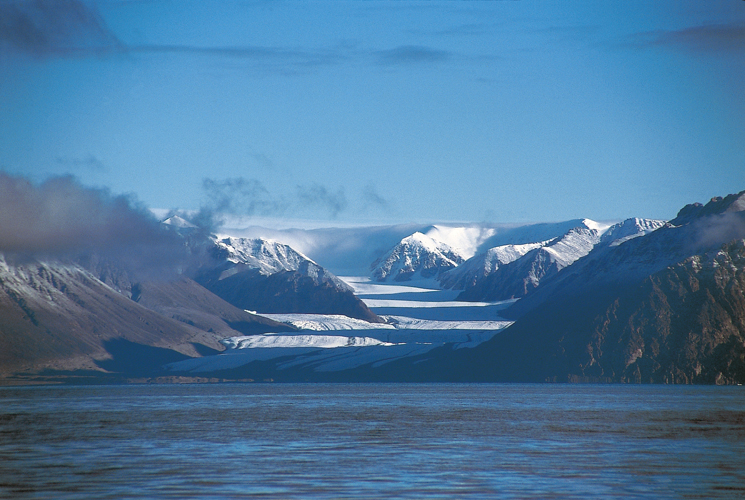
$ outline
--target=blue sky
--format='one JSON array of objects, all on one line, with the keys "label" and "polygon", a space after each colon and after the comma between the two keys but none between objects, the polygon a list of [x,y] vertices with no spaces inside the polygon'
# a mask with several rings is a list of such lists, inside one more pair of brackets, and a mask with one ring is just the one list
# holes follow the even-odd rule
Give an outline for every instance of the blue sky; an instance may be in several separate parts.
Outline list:
[{"label": "blue sky", "polygon": [[424,2],[390,1],[274,2],[229,0],[205,2],[160,1],[36,2],[0,1],[0,171],[40,182],[52,176],[73,175],[83,184],[133,196],[151,208],[191,210],[204,207],[261,220],[311,220],[320,225],[463,221],[518,222],[563,220],[582,217],[604,220],[631,217],[672,218],[684,204],[745,190],[745,1],[532,1]]}]

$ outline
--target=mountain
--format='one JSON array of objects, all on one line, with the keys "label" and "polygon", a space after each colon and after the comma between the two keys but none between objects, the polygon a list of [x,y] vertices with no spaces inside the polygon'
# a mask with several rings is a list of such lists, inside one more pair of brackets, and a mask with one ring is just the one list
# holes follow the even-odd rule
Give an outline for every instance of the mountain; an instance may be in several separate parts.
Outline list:
[{"label": "mountain", "polygon": [[[581,381],[683,383],[745,383],[745,192],[723,198],[714,198],[707,205],[695,204],[684,207],[675,219],[648,234],[623,241],[617,245],[599,245],[584,258],[545,281],[536,291],[517,302],[506,312],[518,318],[514,324],[490,340],[470,350],[448,351],[444,349],[424,360],[416,360],[418,376],[429,379],[496,381]],[[395,368],[400,374],[411,368],[399,364]],[[449,376],[437,375],[448,369]]]},{"label": "mountain", "polygon": [[449,246],[419,232],[414,233],[403,239],[383,256],[372,264],[371,278],[377,282],[393,281],[400,282],[415,279],[424,279],[437,278],[445,272],[454,268],[464,261],[463,257],[456,251]]},{"label": "mountain", "polygon": [[563,269],[570,266],[589,253],[598,245],[617,245],[623,242],[646,234],[664,225],[664,221],[647,219],[631,218],[609,227],[584,218],[578,226],[570,229],[561,236],[550,240],[520,245],[505,245],[492,248],[485,253],[474,257],[459,267],[443,276],[441,283],[448,288],[460,288],[465,291],[459,296],[459,300],[480,301],[492,301],[523,297],[529,294],[543,282]]},{"label": "mountain", "polygon": [[[488,274],[484,274],[483,278],[470,282],[465,282],[465,290],[458,296],[458,300],[477,301],[494,301],[522,297],[539,286],[542,280],[555,274],[590,252],[595,245],[600,242],[601,234],[596,228],[592,228],[583,220],[583,225],[571,229],[560,237],[548,242],[538,244],[536,248],[528,251],[523,255],[498,267]],[[526,249],[525,245],[517,248]]]},{"label": "mountain", "polygon": [[292,327],[238,308],[224,300],[189,278],[181,276],[171,280],[139,282],[132,287],[131,299],[137,303],[166,317],[174,319],[215,335],[221,339],[234,335],[238,332],[244,335],[293,331]]},{"label": "mountain", "polygon": [[641,237],[626,239],[617,245],[612,241],[597,246],[592,252],[555,278],[543,282],[540,288],[511,307],[508,312],[514,317],[525,315],[553,296],[561,295],[566,297],[581,294],[588,290],[610,289],[637,283],[653,274],[693,256],[706,254],[733,240],[745,237],[745,212],[740,208],[745,204],[742,200],[745,196],[745,192],[721,198],[717,196],[704,206],[699,203],[688,205],[679,211],[678,216],[657,229]]},{"label": "mountain", "polygon": [[209,257],[194,275],[194,279],[204,287],[238,308],[266,313],[303,313],[340,314],[373,322],[383,322],[364,303],[355,296],[353,290],[336,276],[287,245],[258,238],[214,237],[208,252]]},{"label": "mountain", "polygon": [[144,307],[98,279],[94,274],[77,264],[68,262],[27,260],[18,261],[9,257],[1,257],[0,263],[0,371],[6,373],[18,371],[37,371],[43,368],[72,370],[79,369],[102,370],[113,359],[117,346],[127,345],[148,346],[167,354],[173,359],[198,356],[201,348],[210,350],[221,349],[217,336]]},{"label": "mountain", "polygon": [[443,288],[461,290],[474,287],[478,283],[501,267],[520,258],[530,251],[549,244],[551,240],[542,242],[521,244],[511,244],[494,247],[465,261],[457,267],[442,274],[439,281]]},{"label": "mountain", "polygon": [[666,224],[666,221],[652,219],[630,218],[608,228],[603,234],[601,238],[601,243],[613,246],[617,246],[631,239],[646,235],[653,231],[658,229]]}]

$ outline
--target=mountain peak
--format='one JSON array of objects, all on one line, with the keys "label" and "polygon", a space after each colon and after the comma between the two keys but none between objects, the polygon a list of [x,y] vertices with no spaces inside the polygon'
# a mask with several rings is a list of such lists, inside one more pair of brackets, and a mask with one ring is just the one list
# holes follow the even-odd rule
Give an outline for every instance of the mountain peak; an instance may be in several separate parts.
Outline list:
[{"label": "mountain peak", "polygon": [[171,226],[178,228],[196,228],[197,226],[186,220],[177,215],[174,215],[162,221],[162,223]]},{"label": "mountain peak", "polygon": [[381,258],[373,263],[372,278],[378,281],[385,281],[391,277],[396,281],[409,281],[416,276],[427,279],[436,277],[448,270],[454,268],[465,260],[462,256],[448,245],[438,241],[420,232],[416,232],[401,240],[397,245]]}]

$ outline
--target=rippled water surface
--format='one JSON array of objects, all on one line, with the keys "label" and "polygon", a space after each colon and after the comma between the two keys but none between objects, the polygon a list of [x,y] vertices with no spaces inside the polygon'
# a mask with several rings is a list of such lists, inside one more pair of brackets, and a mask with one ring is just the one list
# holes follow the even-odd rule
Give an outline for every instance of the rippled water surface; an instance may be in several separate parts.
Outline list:
[{"label": "rippled water surface", "polygon": [[313,385],[237,384],[233,385],[155,385],[0,388],[0,498],[98,499],[163,498],[739,498],[745,497],[745,391],[743,387],[618,386],[596,385]]}]

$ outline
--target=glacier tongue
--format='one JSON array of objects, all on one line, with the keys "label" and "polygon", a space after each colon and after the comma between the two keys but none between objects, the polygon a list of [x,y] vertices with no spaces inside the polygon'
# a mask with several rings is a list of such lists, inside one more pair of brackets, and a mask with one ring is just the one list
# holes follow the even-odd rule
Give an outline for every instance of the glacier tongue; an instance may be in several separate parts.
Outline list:
[{"label": "glacier tongue", "polygon": [[281,348],[321,348],[326,349],[348,347],[391,346],[396,344],[385,342],[369,337],[355,337],[324,335],[278,335],[267,334],[249,336],[233,337],[220,341],[229,349]]}]

